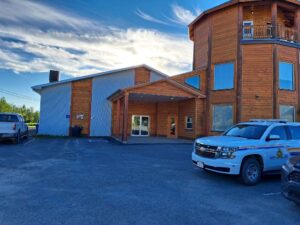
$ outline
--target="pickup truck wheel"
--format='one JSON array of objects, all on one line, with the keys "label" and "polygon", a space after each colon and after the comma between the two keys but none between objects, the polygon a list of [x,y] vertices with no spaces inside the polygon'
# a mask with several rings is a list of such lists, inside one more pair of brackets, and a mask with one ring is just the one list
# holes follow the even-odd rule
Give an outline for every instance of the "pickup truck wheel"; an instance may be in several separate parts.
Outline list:
[{"label": "pickup truck wheel", "polygon": [[25,140],[28,139],[29,135],[29,131],[27,130],[25,133],[24,138]]},{"label": "pickup truck wheel", "polygon": [[243,183],[246,185],[252,186],[257,184],[260,180],[262,175],[262,168],[260,164],[256,158],[247,158],[243,163],[241,170],[240,177]]},{"label": "pickup truck wheel", "polygon": [[19,144],[21,140],[21,136],[20,131],[19,131],[16,138],[15,139],[15,144]]}]

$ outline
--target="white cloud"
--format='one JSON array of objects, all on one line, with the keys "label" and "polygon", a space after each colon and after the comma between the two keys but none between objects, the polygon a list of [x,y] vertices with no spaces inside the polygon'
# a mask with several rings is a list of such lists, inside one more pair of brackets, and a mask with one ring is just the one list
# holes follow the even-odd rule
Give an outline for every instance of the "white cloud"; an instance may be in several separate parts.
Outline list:
[{"label": "white cloud", "polygon": [[[74,76],[78,76],[112,69],[140,64],[147,64],[168,74],[174,74],[187,71],[190,69],[192,58],[192,45],[188,38],[184,36],[164,33],[159,31],[140,28],[141,29],[121,29],[102,25],[98,30],[97,22],[74,16],[35,2],[11,0],[5,0],[0,2],[0,21],[5,19],[10,25],[0,23],[0,68],[11,69],[18,73],[25,72],[47,72],[51,69],[57,69],[63,72]],[[34,21],[39,22],[41,21],[50,25],[51,29],[43,29],[39,26],[27,22]],[[17,6],[26,9],[23,14],[22,10],[16,11]],[[66,27],[73,28],[62,31],[61,27]],[[16,39],[20,42],[16,42],[10,41]],[[31,56],[24,57],[24,53]],[[47,12],[47,17],[42,16]],[[25,11],[31,9],[30,13]]]},{"label": "white cloud", "polygon": [[193,12],[180,6],[176,4],[173,4],[172,6],[173,18],[171,19],[170,20],[178,24],[184,25],[188,25],[189,24],[202,12],[200,9],[196,9],[195,12]]},{"label": "white cloud", "polygon": [[160,24],[169,25],[168,23],[162,20],[155,18],[154,17],[150,15],[145,13],[139,9],[137,9],[135,13],[141,18],[148,21]]},{"label": "white cloud", "polygon": [[65,13],[49,6],[44,5],[36,1],[22,0],[1,0],[0,5],[0,21],[9,22],[13,24],[21,24],[25,25],[29,23],[37,25],[54,25],[58,27],[67,27],[75,29],[85,28],[87,27],[95,29],[97,28],[99,24],[93,21],[88,20],[84,18],[69,14],[65,14]]}]

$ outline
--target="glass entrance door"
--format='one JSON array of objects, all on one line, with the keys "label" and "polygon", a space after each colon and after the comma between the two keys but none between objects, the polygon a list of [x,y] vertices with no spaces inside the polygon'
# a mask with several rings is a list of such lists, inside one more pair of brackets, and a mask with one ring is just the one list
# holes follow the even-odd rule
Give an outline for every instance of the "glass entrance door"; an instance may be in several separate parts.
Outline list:
[{"label": "glass entrance door", "polygon": [[132,136],[149,136],[149,132],[150,118],[151,117],[147,116],[133,115],[132,118]]}]

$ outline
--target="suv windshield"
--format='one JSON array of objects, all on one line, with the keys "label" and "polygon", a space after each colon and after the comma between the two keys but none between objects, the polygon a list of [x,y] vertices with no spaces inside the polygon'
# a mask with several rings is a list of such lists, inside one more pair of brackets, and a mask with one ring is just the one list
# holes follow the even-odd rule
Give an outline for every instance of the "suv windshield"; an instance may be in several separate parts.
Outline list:
[{"label": "suv windshield", "polygon": [[269,126],[259,125],[246,125],[242,124],[244,125],[237,125],[232,128],[224,133],[224,136],[240,137],[250,139],[260,139],[268,127]]},{"label": "suv windshield", "polygon": [[12,115],[0,114],[0,122],[19,122],[18,117],[16,115]]}]

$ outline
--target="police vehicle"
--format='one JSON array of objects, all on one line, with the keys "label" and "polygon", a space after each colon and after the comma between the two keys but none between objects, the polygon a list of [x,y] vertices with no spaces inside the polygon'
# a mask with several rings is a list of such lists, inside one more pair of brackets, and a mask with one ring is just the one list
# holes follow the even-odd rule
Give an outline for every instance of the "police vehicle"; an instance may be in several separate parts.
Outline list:
[{"label": "police vehicle", "polygon": [[219,136],[208,137],[196,139],[192,156],[193,163],[205,170],[226,174],[239,175],[244,184],[249,185],[256,185],[260,180],[263,172],[267,172],[280,171],[281,167],[287,160],[291,156],[300,154],[300,123],[290,123],[284,120],[251,120],[251,121],[238,124],[232,127]]}]

